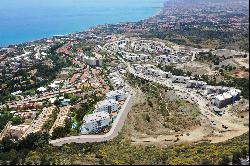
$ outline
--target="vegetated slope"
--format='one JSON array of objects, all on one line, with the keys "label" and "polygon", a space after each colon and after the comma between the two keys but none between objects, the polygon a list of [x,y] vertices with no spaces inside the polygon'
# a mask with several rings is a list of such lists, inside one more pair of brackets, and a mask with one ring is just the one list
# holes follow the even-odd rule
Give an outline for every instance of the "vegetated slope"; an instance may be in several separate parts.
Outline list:
[{"label": "vegetated slope", "polygon": [[111,141],[103,143],[77,144],[64,145],[63,147],[54,147],[46,143],[47,136],[43,135],[32,136],[25,140],[14,143],[6,140],[0,142],[1,147],[0,158],[0,164],[65,164],[63,165],[70,164],[74,165],[77,164],[153,164],[175,164],[173,165],[182,164],[227,164],[233,161],[233,165],[239,163],[239,158],[244,157],[248,151],[249,147],[249,133],[243,135],[227,141],[223,143],[213,144],[206,143],[178,145],[165,147],[138,145],[132,145],[130,140],[125,138],[124,130],[117,138]]},{"label": "vegetated slope", "polygon": [[128,79],[131,85],[137,88],[138,94],[137,100],[134,106],[130,112],[128,118],[128,123],[126,123],[126,129],[127,135],[131,138],[138,139],[148,137],[154,137],[166,135],[171,135],[175,134],[182,133],[187,130],[200,126],[200,113],[198,107],[185,101],[180,99],[176,96],[175,91],[169,89],[160,85],[151,83],[141,79],[128,75]]}]

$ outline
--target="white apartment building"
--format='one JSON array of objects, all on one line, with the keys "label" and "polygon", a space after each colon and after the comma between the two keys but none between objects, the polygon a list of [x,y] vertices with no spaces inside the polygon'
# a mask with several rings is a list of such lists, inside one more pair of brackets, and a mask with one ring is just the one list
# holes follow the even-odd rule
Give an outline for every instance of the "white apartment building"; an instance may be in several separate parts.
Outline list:
[{"label": "white apartment building", "polygon": [[82,134],[86,134],[94,132],[96,132],[101,129],[109,126],[111,119],[109,113],[105,112],[96,112],[92,114],[90,114],[85,116],[83,120],[84,123],[82,125],[80,129]]},{"label": "white apartment building", "polygon": [[231,89],[227,88],[229,87],[216,86],[212,86],[208,85],[207,87],[206,85],[206,90],[207,94],[217,93],[220,94],[225,92]]},{"label": "white apartment building", "polygon": [[189,81],[190,79],[190,77],[181,76],[177,76],[173,75],[171,78],[171,81],[177,83],[185,83]]},{"label": "white apartment building", "polygon": [[116,87],[124,86],[124,82],[121,78],[114,76],[112,78],[111,76],[111,80],[110,78],[112,84]]},{"label": "white apartment building", "polygon": [[155,76],[156,77],[160,76],[160,74],[159,70],[152,68],[146,67],[144,70],[144,74],[149,75]]},{"label": "white apartment building", "polygon": [[[152,65],[144,65],[144,69],[142,71],[145,73],[143,74],[150,75],[151,75],[155,77],[170,78],[173,76],[171,72],[165,72],[159,69]],[[139,68],[140,70],[141,66],[137,67],[139,66],[137,66],[134,68]]]},{"label": "white apartment building", "polygon": [[161,74],[162,78],[171,78],[173,76],[171,72],[163,72],[162,70]]},{"label": "white apartment building", "polygon": [[118,111],[119,108],[118,103],[115,99],[108,99],[101,101],[97,103],[95,107],[95,111],[93,112],[105,112],[110,113]]},{"label": "white apartment building", "polygon": [[101,55],[96,53],[92,53],[95,55],[92,57],[90,57],[86,55],[83,56],[83,61],[88,64],[88,65],[93,66],[99,67],[103,65],[103,59]]},{"label": "white apartment building", "polygon": [[150,59],[150,55],[142,54],[129,53],[127,52],[122,51],[117,53],[121,54],[121,56],[125,59],[129,61],[138,61]]},{"label": "white apartment building", "polygon": [[156,56],[156,60],[160,63],[178,63],[180,60],[178,56],[174,55],[161,55],[157,57]]},{"label": "white apartment building", "polygon": [[240,99],[240,97],[241,91],[237,89],[232,89],[222,94],[220,94],[216,96],[215,97],[214,101],[214,105],[218,107],[218,108],[222,108],[228,106],[226,105],[232,104],[236,101]]},{"label": "white apartment building", "polygon": [[125,43],[125,46],[128,42],[128,40],[119,40],[121,41],[117,41],[116,44],[120,46],[120,45],[124,45]]},{"label": "white apartment building", "polygon": [[133,68],[134,68],[136,73],[141,73],[143,69],[143,68],[144,67],[139,64],[132,64]]},{"label": "white apartment building", "polygon": [[125,91],[119,90],[115,90],[117,91],[110,91],[110,92],[106,94],[106,98],[109,100],[113,100],[120,101],[125,100],[127,97],[127,93],[123,92]]},{"label": "white apartment building", "polygon": [[201,89],[206,88],[207,83],[203,81],[189,80],[187,80],[186,84],[187,88],[203,88]]},{"label": "white apartment building", "polygon": [[190,60],[190,56],[184,56],[180,58],[180,61],[183,62],[188,62]]}]

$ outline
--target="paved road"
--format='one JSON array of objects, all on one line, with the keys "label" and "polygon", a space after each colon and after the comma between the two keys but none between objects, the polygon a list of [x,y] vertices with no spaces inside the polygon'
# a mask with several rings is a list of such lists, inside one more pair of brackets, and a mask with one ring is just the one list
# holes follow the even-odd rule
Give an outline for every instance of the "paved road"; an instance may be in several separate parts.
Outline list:
[{"label": "paved road", "polygon": [[116,119],[112,125],[112,127],[109,132],[103,135],[86,135],[67,137],[55,140],[51,140],[50,143],[51,144],[55,146],[62,146],[63,144],[76,143],[98,142],[101,142],[108,141],[118,136],[118,135],[122,128],[124,124],[128,114],[132,106],[135,95],[136,95],[134,91],[133,94],[129,95],[126,101],[122,107]]}]

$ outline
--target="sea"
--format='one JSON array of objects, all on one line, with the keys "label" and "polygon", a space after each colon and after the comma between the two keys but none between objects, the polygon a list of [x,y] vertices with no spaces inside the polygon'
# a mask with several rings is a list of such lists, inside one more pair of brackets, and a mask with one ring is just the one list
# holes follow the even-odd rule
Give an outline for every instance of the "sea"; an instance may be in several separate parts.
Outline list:
[{"label": "sea", "polygon": [[54,35],[60,35],[83,31],[89,28],[97,25],[110,24],[114,24],[122,22],[132,22],[142,20],[154,15],[163,7],[164,0],[0,0],[0,47],[5,47],[11,44],[17,44],[43,38],[50,37]]}]

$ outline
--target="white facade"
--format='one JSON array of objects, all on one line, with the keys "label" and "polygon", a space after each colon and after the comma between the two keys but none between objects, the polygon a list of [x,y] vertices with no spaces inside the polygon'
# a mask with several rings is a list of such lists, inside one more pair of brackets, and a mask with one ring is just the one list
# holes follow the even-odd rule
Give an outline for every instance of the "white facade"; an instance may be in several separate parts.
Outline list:
[{"label": "white facade", "polygon": [[210,86],[210,85],[206,87],[206,90],[207,94],[211,94],[216,92],[217,89],[213,86]]},{"label": "white facade", "polygon": [[229,91],[227,90],[231,90],[227,87],[217,86],[211,86],[210,85],[206,86],[206,88],[207,94],[218,93],[220,94]]},{"label": "white facade", "polygon": [[84,122],[81,127],[81,133],[83,134],[87,134],[92,132],[96,132],[101,129],[105,127],[109,126],[109,125],[111,121],[109,113],[105,112],[95,112],[97,113],[90,114],[85,116],[83,120]]},{"label": "white facade", "polygon": [[103,62],[103,59],[102,58],[90,57],[84,56],[83,61],[84,59],[84,62],[91,66],[98,66],[96,67],[101,66],[102,66]]},{"label": "white facade", "polygon": [[190,79],[190,77],[178,76],[173,75],[171,78],[171,81],[174,82],[181,83],[185,83],[189,81]]},{"label": "white facade", "polygon": [[174,55],[162,55],[157,57],[158,62],[163,63],[178,63],[180,60],[178,56]]},{"label": "white facade", "polygon": [[145,60],[150,58],[150,55],[142,54],[129,53],[127,52],[122,51],[118,53],[121,54],[123,58],[129,61],[138,61]]},{"label": "white facade", "polygon": [[47,89],[45,87],[41,87],[36,90],[40,92],[45,92]]},{"label": "white facade", "polygon": [[186,84],[187,88],[206,88],[207,83],[203,81],[189,80],[187,80]]},{"label": "white facade", "polygon": [[91,66],[95,66],[99,67],[103,65],[103,59],[102,55],[99,54],[95,52],[94,51],[92,55],[94,56],[88,56],[85,54],[80,54],[80,56],[84,62]]},{"label": "white facade", "polygon": [[110,82],[116,86],[116,87],[123,86],[124,86],[124,82],[121,78],[114,76],[110,79],[112,81]]},{"label": "white facade", "polygon": [[141,73],[143,69],[143,66],[142,66],[138,64],[134,64],[132,65],[134,68],[136,73]]},{"label": "white facade", "polygon": [[117,101],[121,101],[126,99],[127,98],[127,94],[123,91],[121,90],[118,90],[114,91],[110,91],[110,92],[106,94],[106,98],[110,100],[113,99]]},{"label": "white facade", "polygon": [[220,94],[216,96],[215,95],[214,105],[218,107],[219,108],[225,107],[230,104],[234,104],[233,103],[240,98],[241,91],[237,89],[232,89],[222,94]]},{"label": "white facade", "polygon": [[159,71],[153,68],[145,68],[144,72],[146,75],[150,75],[158,77],[159,75],[160,77],[160,75]]},{"label": "white facade", "polygon": [[119,108],[118,105],[117,101],[114,99],[106,99],[108,100],[104,100],[97,103],[96,108],[94,112],[106,112],[110,113],[118,111]]}]

